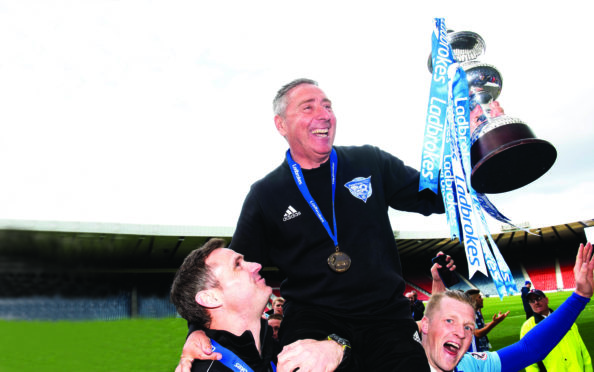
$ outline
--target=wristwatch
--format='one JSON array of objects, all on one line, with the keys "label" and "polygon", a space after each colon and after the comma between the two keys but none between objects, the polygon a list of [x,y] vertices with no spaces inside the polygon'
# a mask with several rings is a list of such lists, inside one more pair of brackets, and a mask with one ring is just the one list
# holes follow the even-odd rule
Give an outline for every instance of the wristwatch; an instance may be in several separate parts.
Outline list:
[{"label": "wristwatch", "polygon": [[335,334],[330,334],[327,339],[330,340],[337,342],[342,348],[343,350],[343,357],[341,362],[338,367],[344,366],[346,361],[349,357],[351,352],[351,346],[349,341]]}]

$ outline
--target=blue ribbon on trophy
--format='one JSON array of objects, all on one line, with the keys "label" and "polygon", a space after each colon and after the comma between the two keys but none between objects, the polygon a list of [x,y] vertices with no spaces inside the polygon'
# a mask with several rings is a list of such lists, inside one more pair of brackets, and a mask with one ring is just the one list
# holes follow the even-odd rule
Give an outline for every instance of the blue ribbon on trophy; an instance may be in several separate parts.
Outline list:
[{"label": "blue ribbon on trophy", "polygon": [[[480,196],[489,201],[485,196],[476,192],[472,186],[470,181],[471,169],[471,157],[470,153],[471,143],[470,138],[471,132],[469,118],[469,88],[466,73],[462,68],[458,67],[452,80],[451,97],[450,101],[453,105],[453,119],[450,123],[451,130],[457,134],[457,141],[453,141],[454,147],[457,143],[457,149],[460,153],[461,162],[467,185],[467,190],[470,195],[477,223],[480,222],[480,227],[478,230],[483,233],[479,237],[486,264],[492,277],[500,299],[505,295],[503,288],[505,287],[507,293],[512,294],[517,292],[517,288],[512,275],[496,244],[493,240],[490,234],[489,229],[483,214],[482,205],[479,201]],[[500,215],[499,211],[491,204],[492,208]],[[483,235],[487,235],[489,244],[488,244]],[[489,246],[493,251],[493,255],[489,249]],[[453,70],[449,72],[453,75]]]},{"label": "blue ribbon on trophy", "polygon": [[432,55],[435,61],[433,71],[424,137],[421,168],[420,169],[421,174],[419,190],[429,189],[435,193],[438,191],[438,182],[440,170],[440,164],[443,152],[443,144],[446,125],[448,104],[448,81],[447,72],[451,64],[455,62],[453,56],[452,51],[446,39],[447,34],[447,30],[439,28],[442,24],[445,28],[445,23],[440,23],[433,34],[432,41]]},{"label": "blue ribbon on trophy", "polygon": [[[483,193],[497,193],[513,190],[534,181],[548,170],[556,158],[556,150],[548,142],[535,138],[532,132],[521,120],[505,116],[502,109],[492,113],[487,104],[494,103],[501,89],[501,76],[493,66],[473,60],[484,51],[484,42],[480,36],[471,32],[452,33],[446,27],[444,19],[436,18],[432,38],[432,53],[429,63],[432,76],[420,171],[421,175],[419,190],[430,189],[437,194],[439,185],[444,203],[451,237],[464,243],[470,279],[478,270],[487,277],[489,272],[500,298],[507,294],[517,293],[517,287],[511,272],[490,233],[483,211],[502,223],[514,225],[489,200]],[[527,170],[516,165],[515,157],[522,159]]]}]

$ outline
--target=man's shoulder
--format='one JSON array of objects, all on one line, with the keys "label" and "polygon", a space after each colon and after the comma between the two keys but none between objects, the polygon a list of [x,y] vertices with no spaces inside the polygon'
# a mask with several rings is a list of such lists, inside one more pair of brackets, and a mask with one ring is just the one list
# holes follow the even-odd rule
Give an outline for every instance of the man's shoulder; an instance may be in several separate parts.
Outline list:
[{"label": "man's shoulder", "polygon": [[384,152],[380,148],[367,144],[366,145],[348,146],[333,146],[339,156],[343,155],[344,156],[371,155],[374,154],[378,154]]},{"label": "man's shoulder", "polygon": [[479,371],[483,372],[494,371],[501,371],[501,362],[499,356],[496,352],[471,352],[465,354],[458,365],[456,370],[460,372],[474,372]]},{"label": "man's shoulder", "polygon": [[290,176],[290,173],[288,165],[286,161],[283,161],[282,163],[270,172],[263,177],[253,183],[251,187],[252,190],[257,190],[263,187],[274,185],[280,182],[285,182],[287,176]]},{"label": "man's shoulder", "polygon": [[359,146],[335,146],[334,148],[337,152],[339,167],[341,163],[345,161],[354,165],[369,165],[373,163],[396,162],[402,163],[400,159],[386,151],[372,145],[361,145]]}]

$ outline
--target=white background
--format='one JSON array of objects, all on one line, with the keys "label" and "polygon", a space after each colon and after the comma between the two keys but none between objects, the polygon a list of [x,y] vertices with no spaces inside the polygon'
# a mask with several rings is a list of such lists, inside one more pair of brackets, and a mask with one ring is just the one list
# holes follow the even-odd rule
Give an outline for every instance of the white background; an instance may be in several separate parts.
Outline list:
[{"label": "white background", "polygon": [[[591,219],[594,206],[593,130],[591,16],[586,2],[501,1],[497,2],[461,2],[421,1],[402,4],[392,1],[151,1],[147,0],[27,1],[0,1],[0,218],[69,221],[216,226],[234,226],[249,185],[282,162],[287,144],[274,128],[271,102],[278,87],[297,77],[315,78],[332,101],[339,122],[335,145],[374,144],[419,169],[430,76],[427,66],[434,16],[444,17],[449,28],[479,32],[488,46],[482,61],[495,65],[503,74],[503,90],[499,100],[506,113],[526,121],[538,137],[550,141],[558,150],[558,159],[549,173],[524,188],[490,197],[501,212],[517,222],[527,221],[534,227]],[[446,230],[445,216],[424,217],[391,211],[394,230]]]}]

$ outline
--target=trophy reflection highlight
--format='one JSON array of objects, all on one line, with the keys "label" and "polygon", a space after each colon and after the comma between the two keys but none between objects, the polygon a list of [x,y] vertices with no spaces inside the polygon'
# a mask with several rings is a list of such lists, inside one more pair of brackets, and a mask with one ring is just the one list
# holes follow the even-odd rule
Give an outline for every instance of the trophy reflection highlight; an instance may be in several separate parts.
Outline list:
[{"label": "trophy reflection highlight", "polygon": [[[468,31],[454,32],[448,31],[447,37],[455,58],[466,73],[469,86],[470,102],[471,152],[471,182],[474,189],[481,193],[501,193],[517,189],[534,181],[546,173],[553,165],[558,154],[552,144],[536,137],[528,125],[518,118],[507,116],[497,100],[502,90],[502,77],[499,71],[492,65],[478,61],[477,58],[485,52],[485,42],[478,34]],[[428,66],[432,72],[431,56],[430,55]]]}]

